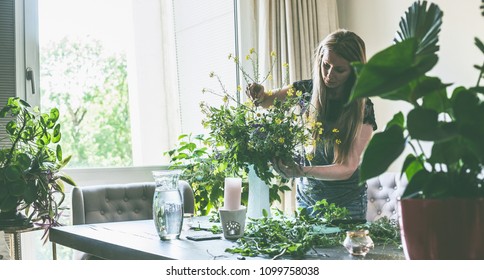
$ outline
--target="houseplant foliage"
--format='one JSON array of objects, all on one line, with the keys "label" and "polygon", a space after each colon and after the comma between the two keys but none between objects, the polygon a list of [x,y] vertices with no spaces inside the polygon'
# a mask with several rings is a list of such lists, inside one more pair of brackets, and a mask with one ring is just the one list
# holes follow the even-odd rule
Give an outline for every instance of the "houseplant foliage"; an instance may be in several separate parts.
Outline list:
[{"label": "houseplant foliage", "polygon": [[[413,152],[406,155],[401,174],[406,176],[409,182],[399,204],[402,240],[407,258],[414,259],[482,259],[484,255],[484,242],[481,238],[484,234],[484,176],[483,172],[484,150],[484,107],[483,98],[484,88],[481,84],[484,71],[484,65],[475,65],[478,72],[478,80],[476,85],[472,87],[456,86],[450,91],[450,84],[442,81],[437,77],[428,76],[427,72],[437,63],[438,39],[443,14],[437,5],[431,4],[427,7],[427,1],[417,1],[409,9],[400,23],[400,28],[394,45],[374,55],[365,65],[354,64],[357,74],[357,80],[350,98],[377,96],[385,99],[406,101],[414,107],[406,115],[400,111],[388,122],[384,131],[374,135],[364,154],[361,169],[361,178],[362,182],[385,171],[392,162],[403,153],[405,147],[409,145]],[[484,55],[484,43],[475,37],[475,44]],[[430,153],[423,149],[424,145],[431,145]]]},{"label": "houseplant foliage", "polygon": [[[365,65],[354,64],[358,78],[350,99],[362,97],[377,96],[385,99],[406,101],[414,107],[406,116],[400,111],[388,122],[384,131],[374,135],[364,154],[361,169],[361,182],[383,173],[394,160],[402,154],[407,143],[414,151],[407,155],[401,172],[407,176],[409,183],[403,197],[437,198],[454,197],[484,197],[484,192],[482,172],[484,157],[484,105],[482,101],[484,88],[480,83],[483,77],[484,65],[475,67],[479,70],[477,86],[468,88],[458,86],[448,93],[449,84],[426,74],[437,64],[438,39],[443,13],[436,4],[430,4],[427,10],[427,1],[418,1],[411,6],[400,23],[400,28],[394,45],[374,55]],[[432,144],[431,153],[426,154],[421,146],[424,141]],[[484,44],[476,37],[475,44],[484,54]]]},{"label": "houseplant foliage", "polygon": [[[171,168],[181,168],[183,171],[180,178],[189,182],[194,191],[195,205],[195,209],[196,213],[203,216],[209,215],[212,210],[216,210],[222,205],[224,192],[224,181],[227,176],[225,167],[223,163],[219,162],[220,156],[218,151],[214,147],[214,140],[206,135],[199,135],[183,134],[178,137],[178,143],[176,147],[166,152],[170,159]],[[247,183],[244,179],[243,186],[242,202],[246,204],[247,198]]]},{"label": "houseplant foliage", "polygon": [[24,210],[27,217],[25,223],[36,222],[48,229],[58,224],[57,220],[60,215],[64,198],[64,182],[75,185],[70,177],[60,172],[63,167],[69,162],[70,156],[63,159],[62,149],[59,143],[61,136],[60,126],[57,122],[59,118],[59,111],[55,108],[48,113],[40,113],[37,108],[33,108],[26,102],[19,98],[10,98],[7,104],[0,112],[0,117],[9,119],[5,128],[9,139],[3,139],[8,145],[0,148],[0,209],[2,214],[13,213]]}]

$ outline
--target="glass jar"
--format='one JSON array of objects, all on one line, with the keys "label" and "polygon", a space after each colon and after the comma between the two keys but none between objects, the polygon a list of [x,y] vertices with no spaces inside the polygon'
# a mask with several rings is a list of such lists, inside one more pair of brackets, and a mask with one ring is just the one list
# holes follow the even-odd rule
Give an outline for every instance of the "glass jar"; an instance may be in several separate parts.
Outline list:
[{"label": "glass jar", "polygon": [[182,229],[183,221],[183,201],[178,187],[179,177],[181,173],[181,170],[164,170],[160,171],[154,171],[152,172],[156,185],[153,202],[153,217],[156,229],[161,240],[166,240],[175,239],[179,238]]},{"label": "glass jar", "polygon": [[365,256],[370,250],[374,248],[374,244],[372,240],[369,235],[369,230],[358,230],[356,231],[347,231],[346,234],[347,234],[343,244],[350,254],[357,256]]}]

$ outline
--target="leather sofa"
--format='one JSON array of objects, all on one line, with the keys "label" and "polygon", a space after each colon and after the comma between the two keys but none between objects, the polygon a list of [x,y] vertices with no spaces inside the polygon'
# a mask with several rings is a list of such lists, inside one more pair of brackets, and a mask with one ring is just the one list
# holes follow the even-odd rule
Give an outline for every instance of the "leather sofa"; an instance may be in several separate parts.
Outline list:
[{"label": "leather sofa", "polygon": [[388,217],[389,219],[398,220],[398,201],[402,195],[408,183],[405,176],[400,179],[400,173],[394,172],[386,172],[367,181],[367,192],[368,196],[367,221],[375,221],[383,217]]}]

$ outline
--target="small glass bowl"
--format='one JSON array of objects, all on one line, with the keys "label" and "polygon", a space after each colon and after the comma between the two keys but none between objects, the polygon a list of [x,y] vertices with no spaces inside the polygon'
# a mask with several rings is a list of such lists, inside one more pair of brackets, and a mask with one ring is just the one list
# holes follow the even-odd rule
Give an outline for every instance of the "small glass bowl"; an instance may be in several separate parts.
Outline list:
[{"label": "small glass bowl", "polygon": [[369,230],[358,230],[356,231],[347,231],[346,234],[347,234],[343,244],[350,254],[357,256],[365,256],[370,250],[374,248],[374,244],[372,240],[369,235]]}]

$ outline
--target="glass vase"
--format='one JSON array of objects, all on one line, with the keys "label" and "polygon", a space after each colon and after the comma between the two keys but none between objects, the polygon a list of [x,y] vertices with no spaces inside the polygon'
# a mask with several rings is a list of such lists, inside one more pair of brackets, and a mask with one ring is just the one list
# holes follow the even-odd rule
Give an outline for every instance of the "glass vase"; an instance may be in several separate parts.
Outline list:
[{"label": "glass vase", "polygon": [[264,181],[259,178],[255,172],[253,165],[249,165],[248,182],[249,187],[248,194],[248,198],[247,217],[252,218],[259,218],[263,217],[263,210],[265,209],[270,217],[270,207],[269,188]]},{"label": "glass vase", "polygon": [[170,240],[179,238],[182,229],[183,221],[183,200],[178,186],[181,170],[163,170],[161,171],[154,171],[152,172],[156,185],[153,202],[153,217],[156,229],[161,240]]}]

